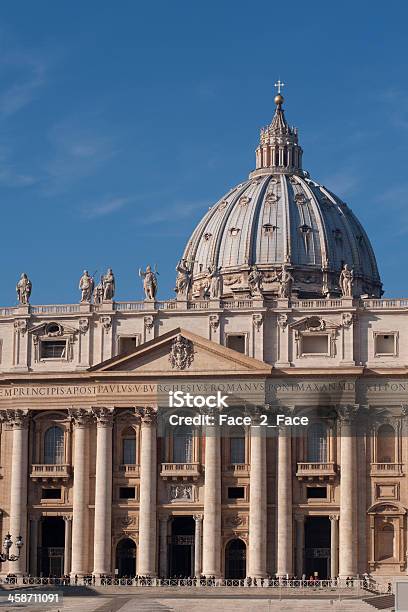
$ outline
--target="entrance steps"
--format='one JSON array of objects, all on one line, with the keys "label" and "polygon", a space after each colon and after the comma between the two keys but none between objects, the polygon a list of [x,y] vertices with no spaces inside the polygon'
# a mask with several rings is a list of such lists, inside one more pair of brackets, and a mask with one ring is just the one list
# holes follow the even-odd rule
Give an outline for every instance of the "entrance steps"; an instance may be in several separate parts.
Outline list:
[{"label": "entrance steps", "polygon": [[364,601],[370,604],[374,609],[381,610],[386,610],[390,609],[394,607],[394,599],[395,599],[393,594],[387,594],[383,595],[379,595],[371,598],[365,598]]},{"label": "entrance steps", "polygon": [[[312,612],[373,612],[374,608],[361,600],[343,600],[343,601],[307,599],[297,600],[276,600],[243,598],[239,599],[207,599],[199,597],[195,599],[162,599],[154,600],[135,598],[127,601],[123,606],[119,608],[117,612],[206,612],[210,611],[235,612]],[[99,611],[97,612],[105,612],[104,608]]]}]

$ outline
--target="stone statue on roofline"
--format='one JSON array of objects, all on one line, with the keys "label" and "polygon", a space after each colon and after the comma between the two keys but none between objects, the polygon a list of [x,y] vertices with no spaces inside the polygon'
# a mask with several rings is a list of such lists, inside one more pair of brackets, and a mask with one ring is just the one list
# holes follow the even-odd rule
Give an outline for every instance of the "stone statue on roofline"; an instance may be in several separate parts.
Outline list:
[{"label": "stone statue on roofline", "polygon": [[157,276],[158,274],[156,267],[154,271],[152,271],[151,266],[147,265],[145,272],[139,267],[139,275],[143,280],[143,287],[145,295],[145,300],[153,300],[156,298],[158,286]]},{"label": "stone statue on roofline", "polygon": [[26,273],[22,273],[20,278],[17,283],[16,288],[17,296],[19,304],[24,305],[28,305],[32,289],[32,284]]},{"label": "stone statue on roofline", "polygon": [[222,267],[218,267],[213,264],[209,266],[208,271],[207,278],[209,282],[209,294],[211,299],[217,299],[221,297],[222,289],[222,278],[220,272]]},{"label": "stone statue on roofline", "polygon": [[87,270],[84,270],[79,282],[79,288],[81,292],[81,298],[80,303],[90,303],[91,301],[94,288],[94,282],[93,277],[90,276]]},{"label": "stone statue on roofline", "polygon": [[187,299],[190,290],[191,284],[192,275],[189,263],[186,259],[181,259],[177,265],[176,270],[178,273],[176,280],[176,285],[175,289],[177,296],[182,299]]},{"label": "stone statue on roofline", "polygon": [[340,275],[339,282],[340,287],[342,295],[342,297],[353,297],[353,290],[354,274],[353,270],[349,269],[347,264],[344,264],[343,268]]},{"label": "stone statue on roofline", "polygon": [[102,277],[103,295],[103,301],[112,301],[115,293],[115,278],[113,272],[111,268],[109,268],[106,274]]}]

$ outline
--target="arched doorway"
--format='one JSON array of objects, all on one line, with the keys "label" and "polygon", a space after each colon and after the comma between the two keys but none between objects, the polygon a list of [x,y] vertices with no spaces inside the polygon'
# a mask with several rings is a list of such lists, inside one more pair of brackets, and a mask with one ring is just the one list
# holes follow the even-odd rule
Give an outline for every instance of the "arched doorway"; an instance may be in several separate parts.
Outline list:
[{"label": "arched doorway", "polygon": [[170,544],[169,548],[170,574],[171,577],[186,578],[194,576],[194,544],[195,522],[193,516],[177,516],[172,519],[171,528]]},{"label": "arched doorway", "polygon": [[47,576],[59,577],[63,576],[64,564],[65,526],[65,523],[62,517],[54,517],[43,517],[41,521],[41,535],[40,558],[40,571],[42,576]]},{"label": "arched doorway", "polygon": [[117,545],[116,552],[116,569],[118,569],[118,577],[134,577],[136,574],[136,545],[134,541],[129,538],[121,539]]},{"label": "arched doorway", "polygon": [[225,577],[228,579],[240,579],[246,577],[246,545],[242,540],[237,538],[229,541],[226,546],[225,551]]}]

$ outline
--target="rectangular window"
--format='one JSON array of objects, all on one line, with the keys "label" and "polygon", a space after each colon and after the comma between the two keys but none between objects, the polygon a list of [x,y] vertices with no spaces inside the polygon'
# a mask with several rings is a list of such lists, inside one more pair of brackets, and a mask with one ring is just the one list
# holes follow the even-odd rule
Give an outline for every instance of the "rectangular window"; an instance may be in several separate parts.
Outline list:
[{"label": "rectangular window", "polygon": [[245,499],[245,488],[243,487],[228,487],[228,498],[231,499]]},{"label": "rectangular window", "polygon": [[123,464],[132,465],[136,465],[136,441],[135,436],[131,438],[127,438],[123,439]]},{"label": "rectangular window", "polygon": [[135,491],[135,487],[120,487],[119,492],[119,498],[122,499],[135,499],[136,496]]},{"label": "rectangular window", "polygon": [[55,489],[43,488],[42,491],[42,499],[61,499],[61,489],[59,488]]},{"label": "rectangular window", "polygon": [[328,353],[329,340],[328,335],[323,335],[313,336],[303,335],[302,338],[302,354],[306,354],[310,355],[314,354],[327,355]]},{"label": "rectangular window", "polygon": [[245,334],[228,334],[226,338],[226,346],[231,349],[241,353],[245,354],[246,350]]},{"label": "rectangular window", "polygon": [[62,359],[66,357],[66,347],[67,345],[66,340],[42,340],[40,346],[41,348],[40,353],[41,359]]},{"label": "rectangular window", "polygon": [[235,438],[230,438],[230,464],[245,464],[245,438],[243,437]]},{"label": "rectangular window", "polygon": [[118,351],[119,349],[119,354],[126,353],[130,353],[134,352],[138,344],[138,337],[136,336],[120,336],[119,339],[119,344]]},{"label": "rectangular window", "polygon": [[396,337],[394,333],[388,334],[375,334],[375,351],[376,355],[387,355],[394,356],[396,353]]},{"label": "rectangular window", "polygon": [[327,497],[327,487],[307,487],[307,499],[326,499]]},{"label": "rectangular window", "polygon": [[186,428],[183,432],[183,428],[180,428],[180,430],[175,432],[173,436],[173,463],[191,463],[192,460],[193,442],[192,432]]}]

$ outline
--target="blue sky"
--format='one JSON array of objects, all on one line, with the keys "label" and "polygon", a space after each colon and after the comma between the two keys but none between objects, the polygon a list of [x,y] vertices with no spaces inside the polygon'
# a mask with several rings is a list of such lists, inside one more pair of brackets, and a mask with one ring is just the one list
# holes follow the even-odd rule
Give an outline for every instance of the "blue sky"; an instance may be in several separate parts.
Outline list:
[{"label": "blue sky", "polygon": [[78,281],[83,269],[102,272],[111,265],[117,277],[117,299],[142,299],[142,290],[137,267],[157,263],[160,274],[159,298],[173,296],[175,265],[193,228],[207,209],[232,186],[242,181],[253,168],[259,128],[269,122],[273,112],[274,80],[284,79],[287,120],[299,127],[304,154],[304,168],[344,199],[363,223],[373,243],[387,295],[408,296],[404,261],[408,260],[408,122],[407,35],[408,5],[403,2],[278,2],[205,1],[109,2],[102,0],[79,3],[44,0],[40,2],[3,2],[0,8],[0,187],[2,216],[1,249],[3,263],[0,304],[15,304],[15,283],[20,273],[26,270],[33,282],[32,303],[78,302]]}]

